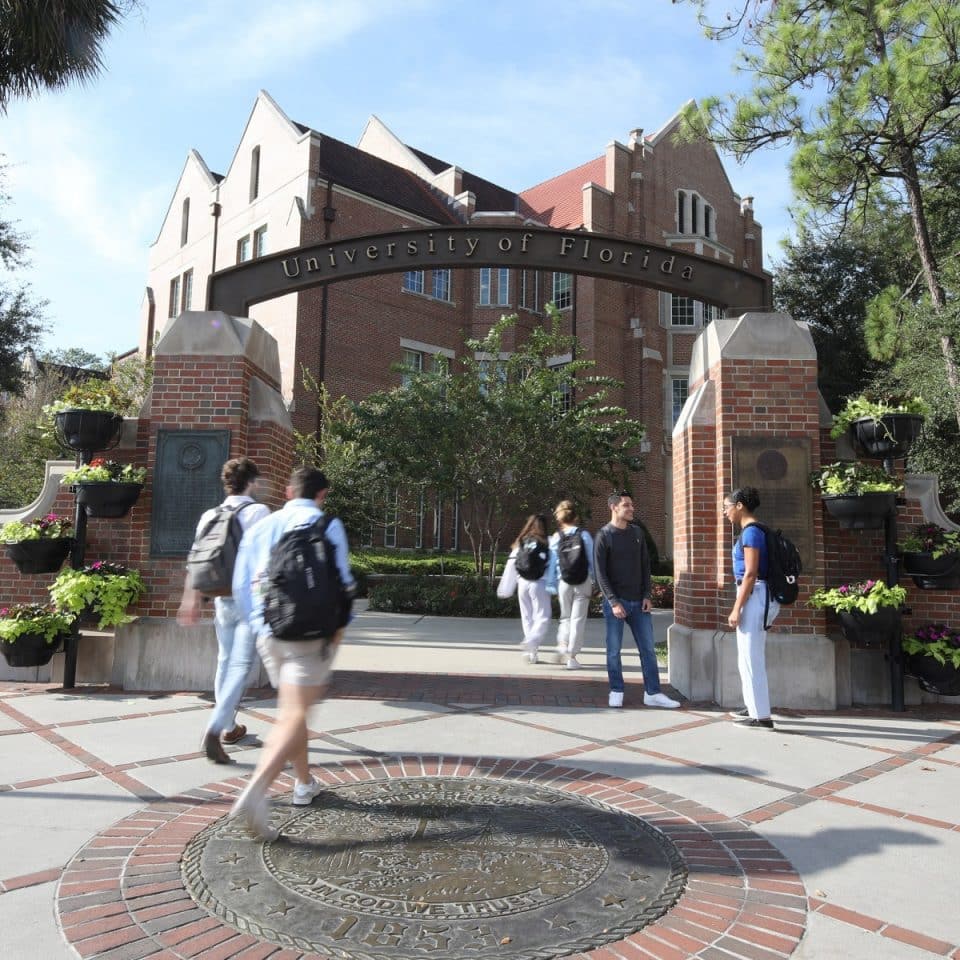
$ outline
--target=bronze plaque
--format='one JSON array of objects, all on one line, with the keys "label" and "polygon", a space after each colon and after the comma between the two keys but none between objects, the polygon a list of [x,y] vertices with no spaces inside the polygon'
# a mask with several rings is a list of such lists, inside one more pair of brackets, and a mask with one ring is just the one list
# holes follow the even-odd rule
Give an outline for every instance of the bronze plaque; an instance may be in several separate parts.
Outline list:
[{"label": "bronze plaque", "polygon": [[153,497],[151,521],[151,557],[186,556],[193,542],[201,513],[222,502],[224,495],[220,474],[230,452],[230,430],[193,431],[160,429],[158,433],[156,465],[153,478]]},{"label": "bronze plaque", "polygon": [[254,841],[239,821],[224,819],[210,826],[188,845],[181,865],[186,887],[198,905],[236,928],[285,947],[347,960],[412,960],[416,958],[496,958],[500,960],[548,960],[623,939],[662,916],[679,898],[688,877],[685,863],[672,841],[641,819],[582,797],[540,786],[474,778],[424,777],[337,786],[320,795],[308,809],[291,805],[289,796],[275,801],[270,821],[282,831],[279,839],[265,844]]},{"label": "bronze plaque", "polygon": [[780,529],[797,546],[805,570],[813,570],[814,561],[813,493],[808,480],[811,469],[810,438],[746,437],[735,436],[731,438],[732,452],[733,487],[754,486],[760,493],[760,506],[757,511],[758,519],[774,529]]}]

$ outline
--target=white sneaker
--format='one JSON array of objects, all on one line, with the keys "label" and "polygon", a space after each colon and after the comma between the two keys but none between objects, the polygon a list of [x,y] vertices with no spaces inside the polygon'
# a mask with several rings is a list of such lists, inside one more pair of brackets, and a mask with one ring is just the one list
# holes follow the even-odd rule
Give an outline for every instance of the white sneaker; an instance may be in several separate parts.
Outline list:
[{"label": "white sneaker", "polygon": [[671,698],[661,692],[654,694],[644,694],[644,706],[657,707],[670,709],[679,708],[680,702]]},{"label": "white sneaker", "polygon": [[575,656],[570,656],[566,662],[565,669],[570,670],[576,670],[580,669],[582,665],[578,661]]},{"label": "white sneaker", "polygon": [[236,800],[230,812],[229,817],[242,819],[250,832],[257,839],[264,842],[273,841],[280,837],[280,832],[270,824],[269,819],[270,808],[266,795],[248,787]]},{"label": "white sneaker", "polygon": [[523,649],[523,659],[532,664],[538,663],[538,647],[536,644],[529,641],[524,641],[521,645]]},{"label": "white sneaker", "polygon": [[524,652],[522,656],[525,661],[531,664],[538,664],[538,655],[536,649],[528,652]]},{"label": "white sneaker", "polygon": [[312,800],[322,792],[324,785],[313,776],[308,784],[295,783],[293,793],[292,804],[300,806],[306,806],[311,804]]},{"label": "white sneaker", "polygon": [[623,706],[624,698],[624,691],[610,691],[608,701],[609,707],[619,708]]}]

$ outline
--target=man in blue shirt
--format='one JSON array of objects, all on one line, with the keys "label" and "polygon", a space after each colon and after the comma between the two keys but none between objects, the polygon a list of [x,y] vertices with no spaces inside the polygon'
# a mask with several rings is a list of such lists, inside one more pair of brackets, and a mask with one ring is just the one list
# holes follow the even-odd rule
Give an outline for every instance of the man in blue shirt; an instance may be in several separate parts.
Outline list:
[{"label": "man in blue shirt", "polygon": [[[310,466],[294,469],[286,489],[287,502],[282,509],[259,522],[244,535],[237,556],[233,582],[233,597],[257,639],[257,647],[272,684],[278,689],[278,716],[250,782],[232,807],[231,816],[242,818],[258,840],[275,840],[279,833],[270,823],[267,790],[289,760],[297,776],[292,797],[295,805],[309,805],[322,786],[310,773],[307,746],[307,717],[309,709],[324,696],[329,682],[331,665],[343,631],[341,627],[332,638],[290,641],[274,639],[263,618],[263,594],[272,548],[286,532],[296,527],[309,526],[323,516],[322,506],[330,487],[323,472]],[[350,571],[347,536],[341,520],[334,518],[326,525],[325,536],[334,549],[334,557],[346,595],[351,597],[356,585]]]}]

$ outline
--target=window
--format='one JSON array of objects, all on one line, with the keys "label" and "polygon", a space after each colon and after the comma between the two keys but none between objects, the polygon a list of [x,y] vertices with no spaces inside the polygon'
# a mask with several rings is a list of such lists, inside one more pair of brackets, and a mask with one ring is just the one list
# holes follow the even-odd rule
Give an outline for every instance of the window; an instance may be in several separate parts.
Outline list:
[{"label": "window", "polygon": [[402,289],[411,292],[421,294],[424,292],[424,271],[420,270],[416,271],[407,271],[404,275]]},{"label": "window", "polygon": [[706,237],[711,237],[715,236],[715,221],[713,209],[708,205],[704,204],[704,228],[703,232]]},{"label": "window", "polygon": [[240,238],[237,242],[237,263],[245,262],[251,259],[251,238],[249,234]]},{"label": "window", "polygon": [[433,297],[440,300],[447,301],[451,301],[451,273],[450,269],[442,269],[438,270],[434,270],[432,275],[433,291]]},{"label": "window", "polygon": [[186,245],[188,238],[189,224],[190,198],[184,198],[182,206],[181,224],[180,247]]},{"label": "window", "polygon": [[402,374],[402,386],[406,387],[410,384],[413,376],[423,372],[425,368],[429,369],[428,363],[424,364],[428,355],[421,351],[410,349],[404,349],[402,353],[402,363],[405,369]]},{"label": "window", "polygon": [[703,304],[703,321],[705,325],[714,320],[719,319],[722,315],[722,311],[720,307],[710,304]]},{"label": "window", "polygon": [[510,272],[508,268],[499,268],[495,270],[491,268],[481,268],[479,282],[479,304],[487,306],[492,305],[502,306],[510,304],[509,289]]},{"label": "window", "polygon": [[180,277],[179,275],[171,279],[169,290],[168,316],[170,318],[178,316],[180,311]]},{"label": "window", "polygon": [[520,273],[520,307],[535,312],[539,312],[539,271],[534,271],[522,270]]},{"label": "window", "polygon": [[556,308],[560,310],[570,308],[573,302],[572,295],[572,274],[554,272],[552,278],[552,300]]},{"label": "window", "polygon": [[671,378],[672,394],[672,425],[676,424],[688,396],[688,380],[686,377],[680,378]]},{"label": "window", "polygon": [[[553,405],[558,414],[561,415],[568,413],[573,407],[573,384],[566,382],[560,386],[559,391],[553,396]],[[550,362],[549,367],[553,370],[561,370],[566,366],[566,362]]]},{"label": "window", "polygon": [[681,234],[688,234],[701,235],[705,237],[715,237],[715,214],[713,209],[698,193],[679,189],[677,193],[677,232]]},{"label": "window", "polygon": [[684,233],[686,222],[686,193],[682,190],[677,192],[677,229],[678,233]]},{"label": "window", "polygon": [[397,537],[399,510],[399,494],[398,487],[388,491],[384,525],[384,547],[397,547]]},{"label": "window", "polygon": [[191,310],[193,282],[193,270],[192,268],[183,273],[182,296],[182,310]]},{"label": "window", "polygon": [[266,244],[267,226],[264,225],[254,231],[253,236],[253,257],[258,258],[266,255]]},{"label": "window", "polygon": [[695,323],[694,299],[687,297],[679,297],[675,295],[671,297],[671,324],[674,326],[693,326]]},{"label": "window", "polygon": [[249,200],[251,202],[258,198],[259,194],[260,168],[260,145],[253,147],[251,154],[250,169],[250,177]]}]

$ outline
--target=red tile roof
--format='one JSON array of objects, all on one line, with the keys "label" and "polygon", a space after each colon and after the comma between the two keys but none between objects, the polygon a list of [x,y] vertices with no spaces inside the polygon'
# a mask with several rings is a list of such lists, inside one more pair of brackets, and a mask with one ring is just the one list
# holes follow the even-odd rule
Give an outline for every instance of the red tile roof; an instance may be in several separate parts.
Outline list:
[{"label": "red tile roof", "polygon": [[605,157],[601,156],[584,164],[522,192],[520,196],[520,212],[525,216],[535,219],[555,228],[581,227],[583,222],[582,187],[585,182],[594,182],[602,186],[605,182]]}]

